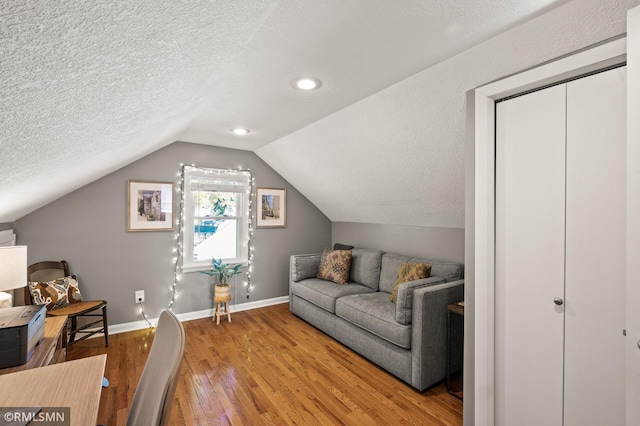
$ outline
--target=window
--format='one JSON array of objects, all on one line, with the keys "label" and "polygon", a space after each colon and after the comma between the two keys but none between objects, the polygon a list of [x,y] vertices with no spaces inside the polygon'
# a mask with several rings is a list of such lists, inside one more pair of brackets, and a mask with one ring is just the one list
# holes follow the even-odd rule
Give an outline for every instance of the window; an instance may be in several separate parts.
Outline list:
[{"label": "window", "polygon": [[228,263],[243,263],[248,261],[249,214],[251,188],[251,176],[249,172],[228,170],[208,169],[186,166],[184,170],[183,237],[183,257],[182,270],[186,272],[211,269],[211,258],[221,258]]}]

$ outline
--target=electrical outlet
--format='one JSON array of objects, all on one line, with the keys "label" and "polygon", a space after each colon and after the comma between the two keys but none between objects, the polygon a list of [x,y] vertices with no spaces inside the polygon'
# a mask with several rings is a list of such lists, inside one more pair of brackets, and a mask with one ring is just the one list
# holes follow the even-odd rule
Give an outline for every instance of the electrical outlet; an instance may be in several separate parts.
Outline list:
[{"label": "electrical outlet", "polygon": [[143,302],[145,301],[144,290],[137,290],[139,291],[135,291],[135,303]]}]

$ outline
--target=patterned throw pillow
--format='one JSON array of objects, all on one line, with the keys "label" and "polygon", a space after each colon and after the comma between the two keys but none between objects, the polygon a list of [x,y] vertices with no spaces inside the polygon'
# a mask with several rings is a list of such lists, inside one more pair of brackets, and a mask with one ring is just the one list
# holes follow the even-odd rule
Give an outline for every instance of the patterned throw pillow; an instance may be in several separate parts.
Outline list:
[{"label": "patterned throw pillow", "polygon": [[344,284],[348,281],[350,273],[352,254],[352,250],[335,250],[325,249],[320,260],[317,277],[321,279],[335,282],[339,284]]},{"label": "patterned throw pillow", "polygon": [[429,277],[431,270],[431,265],[422,263],[404,262],[399,269],[398,274],[398,278],[391,294],[390,299],[394,304],[396,302],[398,286],[405,282],[423,279]]},{"label": "patterned throw pillow", "polygon": [[67,306],[74,303],[82,302],[83,300],[78,284],[77,277],[74,275],[45,282],[29,282],[28,285],[31,296],[35,305],[46,305],[47,311]]}]

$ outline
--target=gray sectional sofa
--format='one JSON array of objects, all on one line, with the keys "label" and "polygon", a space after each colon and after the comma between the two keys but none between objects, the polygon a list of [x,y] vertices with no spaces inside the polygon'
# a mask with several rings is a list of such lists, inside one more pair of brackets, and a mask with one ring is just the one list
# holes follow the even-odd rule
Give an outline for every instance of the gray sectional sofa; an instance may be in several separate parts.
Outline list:
[{"label": "gray sectional sofa", "polygon": [[[420,391],[424,390],[445,378],[446,362],[447,305],[462,300],[464,293],[463,264],[433,261],[374,250],[353,248],[349,282],[342,285],[316,278],[321,254],[293,255],[290,259],[290,311],[327,334]],[[400,266],[406,261],[427,263],[431,265],[431,277],[400,284],[395,305],[388,299],[396,283]],[[459,365],[462,360],[458,359],[454,362]]]}]

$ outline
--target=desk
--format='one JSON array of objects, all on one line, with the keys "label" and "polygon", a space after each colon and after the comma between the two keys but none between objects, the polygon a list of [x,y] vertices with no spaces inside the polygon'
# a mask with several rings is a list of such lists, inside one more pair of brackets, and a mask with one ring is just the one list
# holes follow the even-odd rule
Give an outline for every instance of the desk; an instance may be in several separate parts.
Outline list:
[{"label": "desk", "polygon": [[8,368],[0,369],[0,375],[11,373],[44,366],[65,361],[66,357],[66,344],[67,340],[66,327],[67,316],[61,316],[59,317],[46,317],[44,328],[44,336],[42,341],[36,347],[32,356],[26,364]]},{"label": "desk", "polygon": [[17,372],[0,376],[0,407],[70,407],[70,426],[96,425],[103,377],[106,363],[106,354],[95,356]]}]

